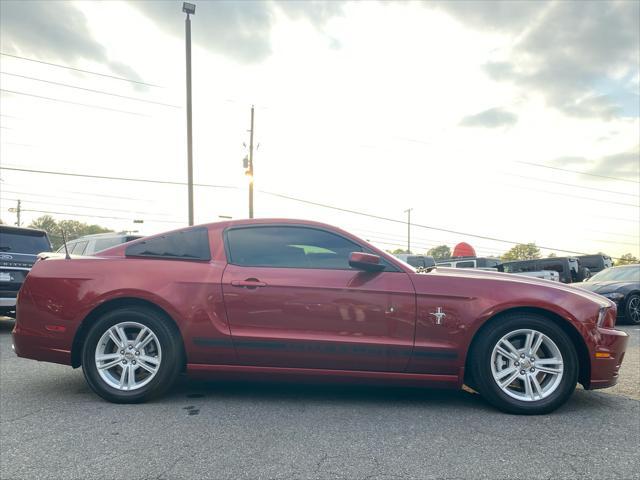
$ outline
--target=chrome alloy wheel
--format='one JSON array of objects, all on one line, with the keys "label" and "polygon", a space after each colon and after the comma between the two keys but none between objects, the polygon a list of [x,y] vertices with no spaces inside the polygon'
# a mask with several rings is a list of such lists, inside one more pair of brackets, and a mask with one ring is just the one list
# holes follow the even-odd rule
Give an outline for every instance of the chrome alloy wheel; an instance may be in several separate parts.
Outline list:
[{"label": "chrome alloy wheel", "polygon": [[111,387],[124,391],[130,391],[138,389],[149,383],[155,376],[159,369],[161,361],[161,349],[159,340],[153,331],[144,325],[136,322],[122,322],[110,327],[101,337],[96,347],[95,354],[95,363],[100,377]]},{"label": "chrome alloy wheel", "polygon": [[491,368],[494,380],[501,390],[509,396],[518,400],[532,402],[546,398],[557,389],[563,376],[563,357],[557,345],[547,336],[537,330],[529,329],[520,329],[509,333],[502,337],[493,348],[491,359]]},{"label": "chrome alloy wheel", "polygon": [[637,295],[630,298],[628,307],[628,311],[631,318],[629,319],[636,324],[640,322],[640,296]]}]

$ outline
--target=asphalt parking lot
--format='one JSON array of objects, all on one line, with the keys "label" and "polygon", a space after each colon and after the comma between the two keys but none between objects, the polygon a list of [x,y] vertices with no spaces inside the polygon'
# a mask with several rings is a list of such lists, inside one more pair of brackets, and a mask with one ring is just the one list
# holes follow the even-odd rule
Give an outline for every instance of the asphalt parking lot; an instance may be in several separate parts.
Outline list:
[{"label": "asphalt parking lot", "polygon": [[569,403],[551,415],[535,417],[511,416],[494,411],[477,395],[461,392],[373,387],[338,387],[250,383],[195,382],[184,379],[168,396],[147,405],[112,405],[95,396],[86,385],[80,370],[17,358],[11,350],[10,321],[0,319],[0,479],[171,479],[175,478],[320,479],[480,479],[524,478],[531,479],[586,478],[637,479],[640,468],[640,327],[621,327],[633,336],[617,388],[597,392],[576,391]]}]

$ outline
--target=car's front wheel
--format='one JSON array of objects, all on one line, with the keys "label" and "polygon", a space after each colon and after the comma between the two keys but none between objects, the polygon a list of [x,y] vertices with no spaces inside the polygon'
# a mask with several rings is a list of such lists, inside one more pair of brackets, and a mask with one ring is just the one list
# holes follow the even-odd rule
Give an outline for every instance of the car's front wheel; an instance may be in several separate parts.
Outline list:
[{"label": "car's front wheel", "polygon": [[527,414],[543,414],[553,411],[567,401],[575,389],[578,375],[578,361],[575,347],[566,333],[552,321],[543,316],[532,314],[504,315],[492,323],[481,335],[472,352],[472,372],[480,392],[491,404],[508,413]]},{"label": "car's front wheel", "polygon": [[145,401],[166,391],[174,382],[181,369],[181,344],[179,335],[166,318],[150,309],[138,307],[126,307],[111,311],[99,318],[89,331],[84,343],[82,361],[84,375],[89,385],[97,394],[110,401],[118,403],[136,403]]},{"label": "car's front wheel", "polygon": [[628,323],[636,325],[640,324],[640,294],[633,294],[628,297],[625,308],[625,319]]}]

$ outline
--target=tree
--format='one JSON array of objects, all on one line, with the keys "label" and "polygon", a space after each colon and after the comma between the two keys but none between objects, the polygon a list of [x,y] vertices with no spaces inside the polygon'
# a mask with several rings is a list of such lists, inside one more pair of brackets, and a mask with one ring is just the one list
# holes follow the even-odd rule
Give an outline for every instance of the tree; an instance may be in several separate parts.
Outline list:
[{"label": "tree", "polygon": [[451,258],[451,249],[446,245],[439,245],[441,246],[434,247],[427,251],[427,255],[432,256],[436,260],[443,260]]},{"label": "tree", "polygon": [[631,264],[635,264],[639,263],[639,262],[638,258],[634,256],[630,253],[627,253],[623,255],[615,262],[616,267],[617,266]]},{"label": "tree", "polygon": [[401,249],[402,248],[398,248],[394,250],[390,252],[390,253],[394,255],[399,254],[408,254],[412,253],[407,250]]},{"label": "tree", "polygon": [[529,243],[525,244],[518,244],[505,253],[501,258],[503,261],[520,260],[529,260],[536,259],[541,257],[541,253],[539,248],[533,243]]},{"label": "tree", "polygon": [[548,258],[553,258],[557,257],[557,254],[555,252],[551,252],[548,254]]},{"label": "tree", "polygon": [[43,230],[47,232],[53,245],[54,250],[58,249],[62,244],[62,231],[64,230],[67,240],[74,239],[86,235],[112,232],[112,230],[93,224],[89,224],[73,220],[65,220],[57,221],[49,215],[44,215],[31,222],[29,227]]}]

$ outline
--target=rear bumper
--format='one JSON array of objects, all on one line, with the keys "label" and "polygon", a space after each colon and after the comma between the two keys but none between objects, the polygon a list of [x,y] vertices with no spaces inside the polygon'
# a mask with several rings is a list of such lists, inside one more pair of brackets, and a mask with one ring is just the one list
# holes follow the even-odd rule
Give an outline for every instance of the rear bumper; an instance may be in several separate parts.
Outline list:
[{"label": "rear bumper", "polygon": [[13,298],[9,297],[0,297],[0,307],[8,308],[12,308],[16,306],[16,299],[14,296]]},{"label": "rear bumper", "polygon": [[591,352],[591,376],[588,389],[597,389],[610,387],[618,383],[619,370],[623,360],[629,337],[627,333],[613,329],[598,328],[598,342],[595,351]]}]

